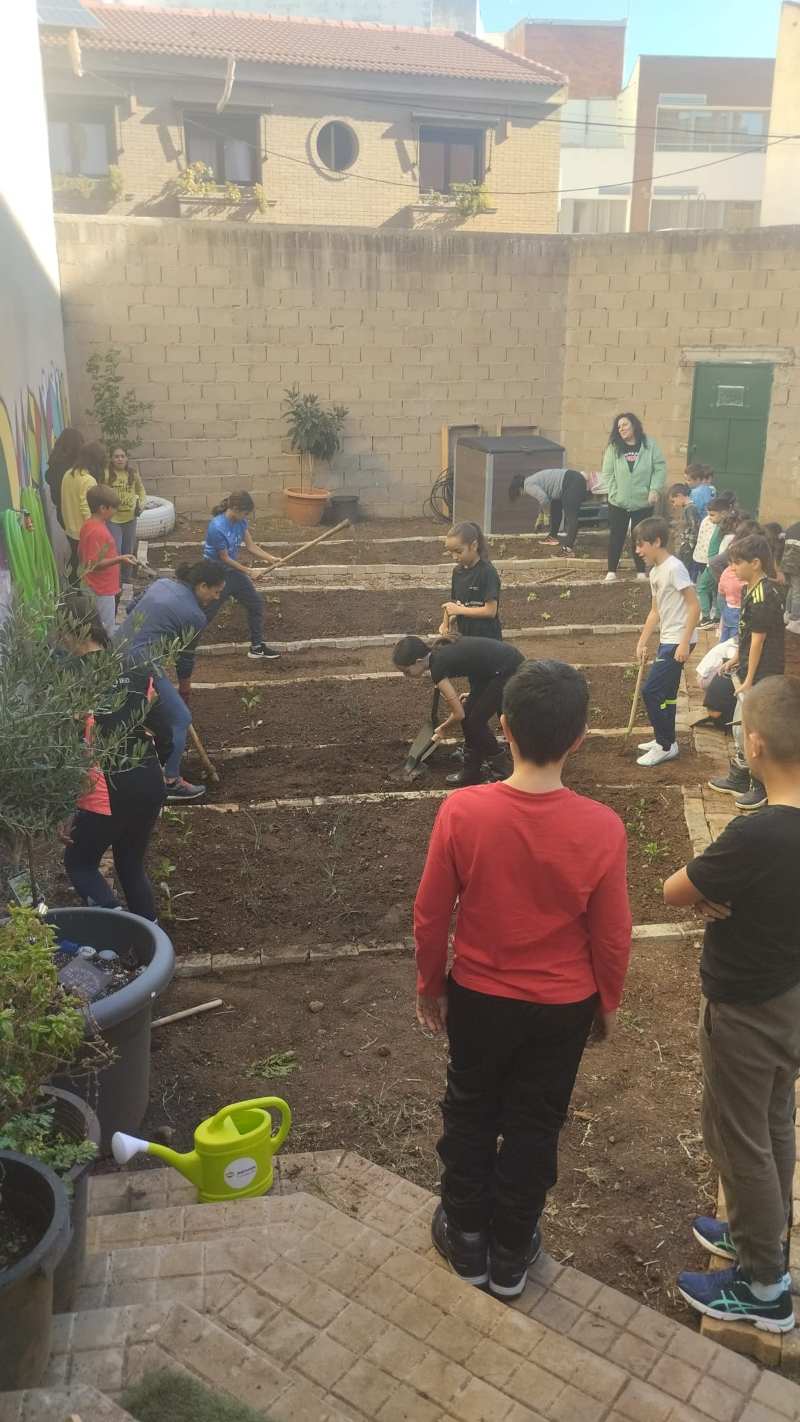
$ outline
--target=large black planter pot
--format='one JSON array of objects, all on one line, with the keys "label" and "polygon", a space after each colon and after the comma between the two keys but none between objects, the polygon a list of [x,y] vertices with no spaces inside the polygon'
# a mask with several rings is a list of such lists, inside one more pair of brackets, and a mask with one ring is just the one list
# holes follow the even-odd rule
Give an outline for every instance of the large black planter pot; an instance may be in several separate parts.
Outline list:
[{"label": "large black planter pot", "polygon": [[150,1033],[153,1003],[171,981],[174,971],[174,950],[169,938],[157,925],[127,912],[98,908],[69,908],[52,910],[46,918],[65,938],[100,949],[111,948],[125,956],[133,954],[145,970],[128,986],[90,1006],[87,1036],[99,1032],[114,1050],[114,1060],[101,1071],[55,1078],[54,1084],[76,1093],[91,1104],[99,1118],[102,1150],[107,1151],[115,1130],[137,1134],[148,1104],[150,1071]]},{"label": "large black planter pot", "polygon": [[[72,1312],[76,1294],[85,1267],[89,1180],[93,1160],[82,1163],[76,1163],[62,1179],[67,1189],[70,1210],[71,1240],[54,1274],[53,1309],[55,1313]],[[53,1120],[55,1130],[63,1137],[72,1142],[88,1141],[100,1148],[100,1125],[96,1114],[87,1103],[72,1093],[49,1085],[42,1093],[52,1098],[54,1107]]]},{"label": "large black planter pot", "polygon": [[331,494],[321,521],[323,525],[334,526],[347,518],[352,525],[360,522],[363,516],[360,505],[360,499],[358,495],[344,494]]},{"label": "large black planter pot", "polygon": [[0,1271],[0,1392],[33,1388],[40,1384],[50,1356],[54,1271],[68,1244],[70,1232],[69,1208],[65,1186],[49,1168],[36,1160],[8,1151],[0,1151],[0,1184],[4,1204],[20,1219],[31,1223],[38,1232],[38,1243],[26,1256],[10,1268]]}]

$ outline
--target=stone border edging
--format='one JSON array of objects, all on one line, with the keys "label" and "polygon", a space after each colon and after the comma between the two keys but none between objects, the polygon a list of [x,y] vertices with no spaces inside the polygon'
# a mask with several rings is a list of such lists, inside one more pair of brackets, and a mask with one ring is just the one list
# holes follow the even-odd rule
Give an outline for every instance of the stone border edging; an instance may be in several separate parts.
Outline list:
[{"label": "stone border edging", "polygon": [[[315,638],[290,641],[275,641],[271,644],[286,653],[298,652],[308,650],[354,650],[395,645],[403,633],[382,633],[343,638]],[[627,624],[565,624],[556,626],[504,629],[504,637],[508,640],[515,638],[547,637],[589,635],[619,635],[632,634],[640,630],[640,622]],[[225,655],[248,649],[249,641],[199,645],[196,651],[197,656]]]}]

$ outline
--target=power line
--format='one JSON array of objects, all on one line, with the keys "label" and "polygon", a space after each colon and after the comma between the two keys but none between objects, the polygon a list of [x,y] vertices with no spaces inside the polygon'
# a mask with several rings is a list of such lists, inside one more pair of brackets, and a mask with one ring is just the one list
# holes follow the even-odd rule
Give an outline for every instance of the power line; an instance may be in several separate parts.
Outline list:
[{"label": "power line", "polygon": [[[668,172],[604,186],[626,189],[678,176],[684,176],[746,156],[755,151],[762,152],[773,146],[800,138],[800,133],[767,139],[757,150],[750,148],[735,151],[704,163]],[[521,191],[492,189],[492,196],[502,197],[509,196],[520,197],[565,196],[586,192],[595,192],[598,187],[596,183],[579,187]],[[282,153],[274,149],[251,143],[248,139],[236,138],[254,153],[319,171],[317,167],[307,159]],[[355,172],[338,173],[340,179],[359,181],[411,191],[418,191],[416,183],[385,179]],[[230,139],[231,135],[191,117],[190,124],[194,128],[222,140]],[[103,82],[113,82],[90,70],[84,70],[86,74]],[[123,97],[130,97],[129,93],[117,85],[113,85]]]}]

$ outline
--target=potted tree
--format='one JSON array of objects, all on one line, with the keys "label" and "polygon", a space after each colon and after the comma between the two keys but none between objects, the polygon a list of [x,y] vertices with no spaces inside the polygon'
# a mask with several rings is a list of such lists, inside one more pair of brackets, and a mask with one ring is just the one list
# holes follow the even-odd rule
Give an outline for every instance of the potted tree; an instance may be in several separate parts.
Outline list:
[{"label": "potted tree", "polygon": [[[84,1264],[88,1199],[88,1174],[100,1141],[99,1123],[92,1109],[79,1097],[48,1085],[53,1072],[69,1068],[85,1048],[85,1020],[80,1001],[62,987],[58,975],[55,932],[34,909],[16,907],[0,926],[0,1152],[10,1151],[38,1162],[53,1172],[66,1190],[70,1237],[59,1263],[49,1272],[52,1302],[56,1312],[71,1311]],[[26,1316],[26,1308],[17,1308],[24,1293],[38,1290],[37,1270],[6,1281],[0,1265],[0,1316],[11,1308],[11,1316],[0,1322],[0,1337]],[[97,1054],[99,1066],[106,1054],[101,1045]],[[7,1267],[22,1263],[16,1258]]]},{"label": "potted tree", "polygon": [[[153,1002],[172,978],[175,955],[170,941],[159,927],[131,914],[99,908],[45,909],[40,883],[39,861],[44,842],[55,839],[59,826],[71,816],[92,764],[106,771],[122,771],[134,762],[125,750],[126,729],[87,746],[83,733],[86,714],[97,704],[113,708],[119,662],[113,650],[84,658],[67,658],[58,649],[70,624],[66,610],[51,598],[28,601],[15,598],[0,628],[0,831],[9,847],[12,864],[27,861],[27,875],[12,879],[18,899],[31,902],[63,938],[98,949],[112,949],[137,966],[137,975],[120,988],[82,1009],[83,1039],[104,1038],[110,1060],[98,1071],[96,1060],[70,1067],[71,1077],[56,1083],[68,1087],[76,1084],[98,1114],[104,1146],[117,1128],[134,1132],[141,1123],[148,1099],[150,1028]],[[0,1006],[3,1000],[3,984],[0,978]]]},{"label": "potted tree", "polygon": [[314,488],[315,461],[330,462],[341,446],[343,425],[348,412],[343,405],[323,406],[318,396],[312,393],[302,394],[298,385],[286,390],[284,402],[285,416],[291,448],[298,453],[300,469],[300,489],[285,489],[287,515],[296,523],[308,526],[319,524],[330,495],[330,490]]}]

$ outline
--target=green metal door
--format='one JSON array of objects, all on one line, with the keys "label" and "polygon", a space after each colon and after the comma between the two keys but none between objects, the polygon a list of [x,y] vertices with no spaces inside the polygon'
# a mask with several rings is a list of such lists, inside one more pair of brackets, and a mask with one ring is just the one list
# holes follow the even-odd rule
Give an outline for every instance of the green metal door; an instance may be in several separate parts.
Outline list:
[{"label": "green metal door", "polygon": [[708,463],[715,469],[717,490],[732,489],[743,509],[754,513],[758,511],[768,424],[773,371],[769,364],[698,364],[695,372],[688,462]]}]

